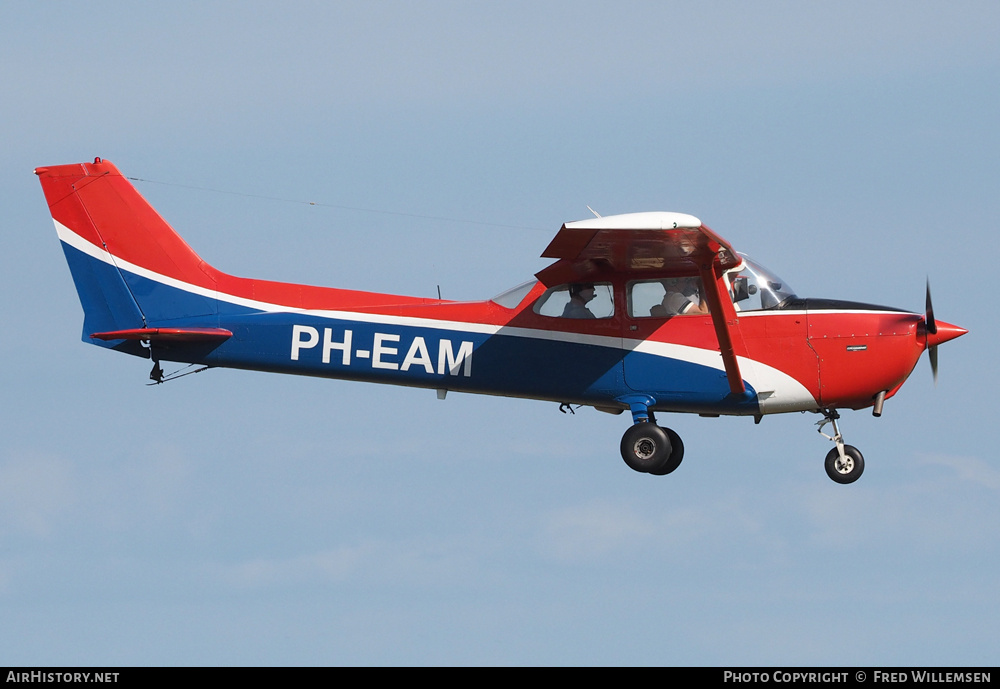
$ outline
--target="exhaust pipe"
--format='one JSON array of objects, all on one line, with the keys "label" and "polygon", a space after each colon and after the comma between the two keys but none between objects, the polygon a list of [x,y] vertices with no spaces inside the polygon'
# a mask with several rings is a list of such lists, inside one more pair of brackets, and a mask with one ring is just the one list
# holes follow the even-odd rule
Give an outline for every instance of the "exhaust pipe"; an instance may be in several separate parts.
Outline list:
[{"label": "exhaust pipe", "polygon": [[873,409],[873,416],[877,418],[881,416],[884,403],[887,392],[888,391],[884,390],[876,394]]}]

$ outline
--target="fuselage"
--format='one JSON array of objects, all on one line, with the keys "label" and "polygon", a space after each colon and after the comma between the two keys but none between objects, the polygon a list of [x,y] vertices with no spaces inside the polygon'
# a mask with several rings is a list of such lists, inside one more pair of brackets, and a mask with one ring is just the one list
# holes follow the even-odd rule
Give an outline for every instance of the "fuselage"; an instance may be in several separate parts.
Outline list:
[{"label": "fuselage", "polygon": [[[841,407],[869,407],[878,391],[895,392],[913,368],[924,347],[920,315],[889,308],[825,300],[793,299],[777,308],[739,313],[735,325],[747,396],[735,399],[730,393],[710,314],[682,315],[661,319],[632,316],[622,307],[607,317],[569,320],[543,315],[534,308],[547,289],[537,282],[514,303],[501,304],[496,301],[457,302],[249,280],[213,271],[210,287],[166,278],[153,272],[102,260],[102,254],[62,227],[65,252],[74,274],[106,271],[103,281],[112,282],[121,269],[132,292],[143,297],[144,303],[161,305],[162,312],[145,307],[145,325],[225,328],[233,336],[220,343],[155,343],[152,354],[160,360],[547,400],[595,406],[610,411],[629,407],[622,400],[636,393],[650,396],[654,411],[749,415]],[[106,345],[147,358],[151,352],[136,341],[111,342]],[[626,282],[610,281],[615,304],[627,303]],[[96,326],[84,325],[86,341]]]}]

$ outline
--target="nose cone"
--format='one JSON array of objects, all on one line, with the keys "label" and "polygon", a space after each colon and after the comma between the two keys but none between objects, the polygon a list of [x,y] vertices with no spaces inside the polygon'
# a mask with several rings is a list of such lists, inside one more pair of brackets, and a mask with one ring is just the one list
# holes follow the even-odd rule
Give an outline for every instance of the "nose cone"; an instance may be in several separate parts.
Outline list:
[{"label": "nose cone", "polygon": [[936,332],[932,333],[928,332],[927,335],[926,347],[931,348],[966,334],[968,330],[961,327],[937,320],[936,325]]}]

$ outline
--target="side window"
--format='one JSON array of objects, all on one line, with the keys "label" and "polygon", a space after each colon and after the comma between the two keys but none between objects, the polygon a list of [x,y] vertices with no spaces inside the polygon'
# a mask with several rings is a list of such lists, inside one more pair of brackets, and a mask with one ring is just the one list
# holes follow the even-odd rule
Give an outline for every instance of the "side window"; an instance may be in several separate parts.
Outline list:
[{"label": "side window", "polygon": [[535,303],[534,311],[542,316],[577,319],[600,319],[613,317],[614,313],[613,289],[610,283],[573,283],[552,288],[546,291]]},{"label": "side window", "polygon": [[628,287],[629,307],[629,315],[634,318],[652,317],[657,318],[665,318],[681,315],[709,313],[708,305],[703,295],[701,279],[697,277],[680,277],[630,283]]}]

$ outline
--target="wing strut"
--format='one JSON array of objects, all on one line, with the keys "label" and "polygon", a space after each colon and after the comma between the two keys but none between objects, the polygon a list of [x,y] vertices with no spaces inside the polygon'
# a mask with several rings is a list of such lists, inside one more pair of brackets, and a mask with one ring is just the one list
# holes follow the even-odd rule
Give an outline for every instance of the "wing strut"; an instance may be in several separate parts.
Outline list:
[{"label": "wing strut", "polygon": [[736,350],[738,345],[741,354],[746,355],[741,337],[735,330],[737,326],[737,317],[732,302],[728,297],[728,291],[724,278],[724,271],[717,254],[709,256],[709,262],[701,262],[699,269],[713,321],[731,393],[736,396],[746,396],[747,392],[740,369]]}]

